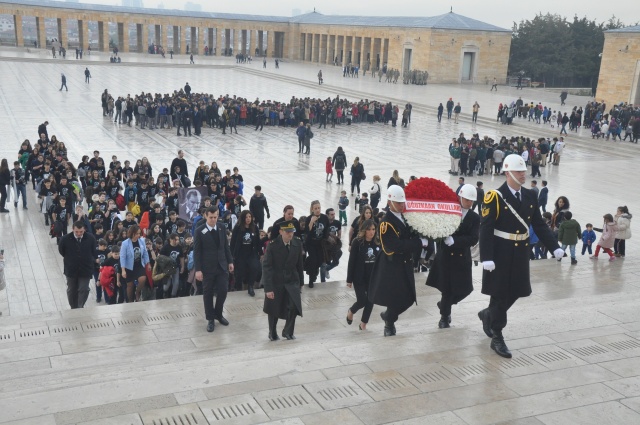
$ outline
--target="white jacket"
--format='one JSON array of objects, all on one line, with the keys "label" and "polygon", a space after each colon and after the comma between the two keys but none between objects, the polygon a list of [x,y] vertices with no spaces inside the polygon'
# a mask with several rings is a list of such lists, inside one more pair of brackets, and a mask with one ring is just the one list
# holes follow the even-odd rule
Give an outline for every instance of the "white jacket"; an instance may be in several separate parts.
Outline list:
[{"label": "white jacket", "polygon": [[615,217],[616,219],[617,228],[616,235],[616,239],[630,239],[632,235],[630,227],[630,220],[633,216],[630,214],[624,214]]}]

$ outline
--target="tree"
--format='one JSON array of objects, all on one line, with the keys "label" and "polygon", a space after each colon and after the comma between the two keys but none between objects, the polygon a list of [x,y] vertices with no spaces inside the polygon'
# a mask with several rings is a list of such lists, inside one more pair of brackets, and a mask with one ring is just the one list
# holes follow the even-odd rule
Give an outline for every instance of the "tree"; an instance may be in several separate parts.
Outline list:
[{"label": "tree", "polygon": [[547,13],[546,15],[539,14],[532,20],[523,21],[513,25],[511,51],[509,65],[509,74],[522,73],[536,81],[544,82],[547,86],[566,87],[592,87],[597,80],[600,66],[600,56],[604,43],[604,31],[625,26],[620,20],[613,16],[604,24],[576,16],[570,21],[563,17]]}]

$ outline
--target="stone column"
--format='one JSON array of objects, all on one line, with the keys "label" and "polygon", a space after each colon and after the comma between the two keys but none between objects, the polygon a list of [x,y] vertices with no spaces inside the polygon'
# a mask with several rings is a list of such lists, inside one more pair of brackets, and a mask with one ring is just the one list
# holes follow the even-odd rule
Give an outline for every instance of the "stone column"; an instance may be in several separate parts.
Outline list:
[{"label": "stone column", "polygon": [[275,32],[274,30],[270,30],[267,34],[268,38],[267,43],[267,56],[270,57],[274,57],[275,53]]},{"label": "stone column", "polygon": [[190,38],[189,42],[190,48],[189,47],[190,53],[195,55],[200,53],[198,50],[198,38],[197,27],[192,26],[191,28],[190,26]]},{"label": "stone column", "polygon": [[258,45],[259,51],[258,56],[263,56],[264,54],[265,53],[263,48],[264,44],[264,31],[262,30],[261,29],[258,33]]},{"label": "stone column", "polygon": [[225,28],[225,36],[223,53],[224,55],[225,51],[226,51],[228,55],[229,50],[232,46],[231,40],[232,34],[232,29]]},{"label": "stone column", "polygon": [[78,20],[78,28],[79,42],[82,49],[88,49],[90,41],[89,38],[88,25],[88,21],[82,20]]},{"label": "stone column", "polygon": [[16,47],[23,47],[24,45],[24,41],[22,23],[22,16],[18,15],[13,15],[14,27],[14,33],[16,41]]},{"label": "stone column", "polygon": [[334,61],[338,54],[339,44],[339,37],[340,36],[336,35],[334,37],[334,47],[332,56],[330,59],[330,63],[334,63]]},{"label": "stone column", "polygon": [[218,57],[222,56],[223,44],[223,37],[224,29],[219,27],[217,28],[216,29],[216,47],[215,45],[216,52],[215,52]]},{"label": "stone column", "polygon": [[181,26],[180,37],[180,48],[179,53],[182,54],[186,54],[187,39],[187,35],[190,31],[190,27],[186,26]]},{"label": "stone column", "polygon": [[389,40],[390,39],[386,38],[383,40],[382,55],[382,63],[388,63],[388,54],[389,44]]},{"label": "stone column", "polygon": [[58,18],[57,20],[58,32],[58,39],[60,42],[62,47],[66,49],[68,49],[68,27],[66,18]]},{"label": "stone column", "polygon": [[205,46],[207,46],[208,39],[207,37],[207,33],[208,29],[204,27],[199,27],[198,30],[198,54],[204,56],[205,52]]},{"label": "stone column", "polygon": [[165,56],[167,52],[168,53],[169,49],[168,42],[168,31],[170,27],[170,25],[166,24],[162,24],[161,29],[161,34],[159,42],[160,46],[164,47],[165,52]]},{"label": "stone column", "polygon": [[109,51],[109,41],[108,26],[108,22],[102,21],[98,21],[98,47],[99,51]]},{"label": "stone column", "polygon": [[174,53],[175,54],[179,53],[180,45],[180,27],[178,26],[172,26],[173,30],[173,44],[172,49]]},{"label": "stone column", "polygon": [[248,33],[249,41],[249,50],[248,54],[252,56],[255,56],[255,50],[257,46],[257,42],[256,44],[257,39],[256,34],[256,30],[248,30],[247,33]]},{"label": "stone column", "polygon": [[128,28],[129,24],[126,22],[122,23],[120,22],[116,25],[118,25],[118,38],[119,50],[122,52],[129,52],[130,48],[129,47],[129,35]]},{"label": "stone column", "polygon": [[213,55],[213,50],[215,46],[214,41],[214,28],[210,27],[209,29],[208,27],[208,44],[207,44],[209,48],[209,55]]},{"label": "stone column", "polygon": [[38,46],[40,48],[47,48],[46,41],[46,33],[45,26],[44,17],[36,17],[36,30],[37,34]]},{"label": "stone column", "polygon": [[154,44],[157,45],[162,45],[161,42],[161,25],[159,24],[155,24],[154,27]]},{"label": "stone column", "polygon": [[345,35],[343,36],[342,49],[342,60],[341,62],[342,66],[345,66],[347,62],[347,50],[346,52],[347,46],[347,36]]},{"label": "stone column", "polygon": [[141,52],[143,53],[147,53],[149,45],[149,28],[148,24],[144,23],[142,25],[142,29],[141,33],[142,33],[141,37],[142,41],[142,48]]}]

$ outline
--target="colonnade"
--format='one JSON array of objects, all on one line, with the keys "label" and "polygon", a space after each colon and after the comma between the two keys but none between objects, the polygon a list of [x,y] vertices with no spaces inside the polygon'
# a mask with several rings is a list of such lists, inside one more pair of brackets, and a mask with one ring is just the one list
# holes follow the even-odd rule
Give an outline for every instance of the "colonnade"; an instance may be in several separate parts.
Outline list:
[{"label": "colonnade", "polygon": [[306,61],[324,64],[334,64],[346,65],[350,64],[364,66],[368,61],[373,66],[380,69],[384,64],[388,62],[389,42],[388,38],[365,37],[353,35],[344,35],[300,33],[300,59]]},{"label": "colonnade", "polygon": [[[110,21],[93,20],[97,25],[97,43],[90,44],[89,29],[89,20],[77,18],[78,40],[72,47],[82,47],[86,49],[91,45],[92,50],[109,51],[114,47],[124,53],[132,51],[146,52],[150,44],[162,46],[166,52],[172,50],[177,54],[183,53],[204,54],[206,49],[210,55],[249,54],[253,56],[283,57],[288,46],[286,45],[287,37],[285,31],[265,30],[259,27],[249,28],[239,26],[215,25],[172,25],[150,22],[120,21],[115,23],[115,31],[111,32],[109,26]],[[57,24],[57,39],[62,47],[68,48],[70,46],[68,34],[68,19],[56,18]],[[35,16],[37,44],[40,48],[48,45],[45,24],[45,17]],[[16,46],[24,47],[23,24],[23,15],[13,15]],[[137,41],[136,46],[130,46],[130,33],[134,33]],[[155,35],[149,43],[149,31],[151,27]],[[112,36],[116,41],[116,46],[109,47]]]}]

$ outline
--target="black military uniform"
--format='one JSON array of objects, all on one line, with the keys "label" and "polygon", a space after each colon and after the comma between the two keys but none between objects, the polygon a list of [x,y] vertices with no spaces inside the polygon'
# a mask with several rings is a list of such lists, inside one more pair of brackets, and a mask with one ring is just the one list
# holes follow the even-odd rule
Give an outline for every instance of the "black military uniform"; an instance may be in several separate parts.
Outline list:
[{"label": "black military uniform", "polygon": [[[295,237],[291,239],[288,246],[284,243],[280,235],[268,245],[262,264],[263,275],[264,293],[274,292],[274,299],[265,298],[263,311],[268,314],[269,326],[269,339],[273,341],[279,339],[276,328],[278,318],[287,320],[283,329],[283,337],[287,339],[295,339],[294,334],[295,319],[298,315],[302,316],[301,289],[304,283],[302,245],[301,240]],[[295,231],[292,221],[282,223],[281,229],[288,231]]]},{"label": "black military uniform", "polygon": [[440,310],[441,318],[439,328],[448,328],[451,321],[451,306],[458,303],[468,296],[473,290],[472,273],[472,262],[470,248],[478,242],[480,223],[480,217],[471,209],[466,211],[460,225],[452,236],[454,243],[450,247],[439,241],[437,252],[433,266],[428,276],[426,285],[436,288],[442,292],[441,301],[437,303]]},{"label": "black military uniform", "polygon": [[502,337],[502,329],[507,325],[507,312],[517,299],[531,295],[529,264],[530,259],[529,230],[530,224],[540,240],[551,251],[560,248],[551,231],[542,218],[534,191],[521,187],[519,191],[521,201],[512,192],[506,182],[500,188],[487,192],[484,198],[479,238],[481,261],[494,261],[496,270],[491,271],[483,270],[482,293],[491,296],[489,307],[479,312],[485,333],[492,338],[491,346],[500,356],[511,357]]},{"label": "black military uniform", "polygon": [[415,280],[413,270],[413,254],[420,251],[423,242],[418,238],[411,236],[405,223],[392,212],[388,211],[380,224],[380,239],[383,252],[377,258],[374,264],[369,289],[369,300],[375,304],[388,307],[386,311],[380,314],[385,322],[384,336],[393,336],[396,332],[394,324],[397,320],[399,315],[408,309],[416,300]]}]

